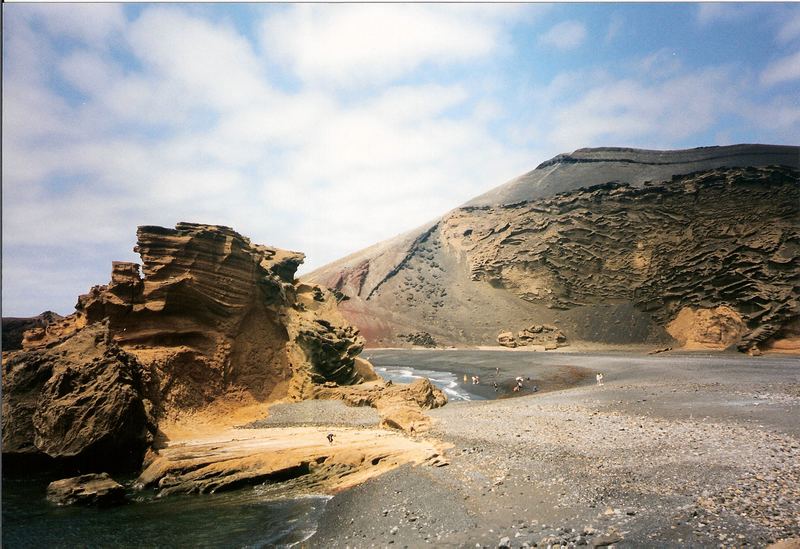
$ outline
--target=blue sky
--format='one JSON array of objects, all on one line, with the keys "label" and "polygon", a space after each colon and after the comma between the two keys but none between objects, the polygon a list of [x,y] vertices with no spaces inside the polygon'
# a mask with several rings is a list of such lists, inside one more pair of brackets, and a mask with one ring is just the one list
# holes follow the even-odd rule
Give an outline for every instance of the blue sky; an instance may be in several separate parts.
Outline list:
[{"label": "blue sky", "polygon": [[792,4],[397,4],[271,5],[249,4],[3,4],[3,316],[29,316],[49,308],[65,315],[92,285],[109,282],[111,260],[139,260],[133,250],[137,225],[191,221],[229,225],[258,242],[306,252],[306,271],[419,225],[560,153],[591,146],[623,146],[666,149],[746,142],[798,144],[800,116],[800,5]]}]

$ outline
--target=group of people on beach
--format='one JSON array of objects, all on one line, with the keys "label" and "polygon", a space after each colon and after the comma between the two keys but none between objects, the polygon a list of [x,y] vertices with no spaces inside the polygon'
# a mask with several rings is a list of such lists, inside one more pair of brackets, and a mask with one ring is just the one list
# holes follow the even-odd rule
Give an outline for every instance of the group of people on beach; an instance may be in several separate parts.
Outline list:
[{"label": "group of people on beach", "polygon": [[[521,376],[515,376],[515,384],[512,390],[515,393],[523,390],[525,380],[531,381],[531,377],[524,378]],[[598,372],[595,377],[598,386],[604,386],[604,373]],[[476,375],[470,376],[471,384],[475,385],[480,384],[480,377]],[[493,381],[492,384],[495,392],[499,392],[499,386],[497,381]],[[500,368],[496,366],[495,371],[495,377],[499,376]],[[538,388],[535,384],[531,388],[531,392],[537,392]],[[466,383],[468,378],[467,374],[464,374],[464,382]]]},{"label": "group of people on beach", "polygon": [[[524,387],[524,383],[526,380],[523,376],[517,376],[515,379],[515,384],[512,390],[514,392],[520,392]],[[480,377],[476,375],[467,376],[467,374],[464,374],[464,383],[467,383],[468,379],[469,379],[472,385],[476,385],[480,384]],[[499,392],[500,386],[496,380],[491,382],[495,392]],[[498,366],[495,370],[495,377],[499,376],[500,369]],[[538,388],[536,385],[532,385],[531,390],[533,392],[537,392]],[[528,376],[527,381],[532,381]]]}]

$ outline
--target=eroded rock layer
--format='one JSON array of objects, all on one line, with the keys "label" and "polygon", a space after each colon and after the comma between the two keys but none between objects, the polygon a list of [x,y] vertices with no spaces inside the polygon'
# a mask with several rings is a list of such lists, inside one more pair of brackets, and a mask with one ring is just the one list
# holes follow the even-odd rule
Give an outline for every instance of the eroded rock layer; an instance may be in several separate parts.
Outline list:
[{"label": "eroded rock layer", "polygon": [[22,350],[3,357],[3,452],[10,454],[38,454],[94,463],[104,454],[135,465],[154,438],[158,419],[202,408],[219,399],[232,399],[246,403],[266,402],[286,397],[296,399],[313,397],[316,385],[329,381],[344,386],[375,378],[370,364],[357,358],[364,340],[338,313],[334,294],[315,286],[295,282],[294,274],[304,255],[254,244],[228,227],[181,223],[174,229],[146,226],[138,228],[136,249],[142,257],[142,265],[115,261],[110,282],[79,297],[75,314],[26,333]]},{"label": "eroded rock layer", "polygon": [[[498,333],[531,325],[553,324],[567,341],[611,343],[687,343],[696,348],[771,346],[772,342],[794,334],[793,323],[800,315],[800,147],[736,146],[669,152],[610,149],[584,150],[555,158],[529,173],[450,212],[437,222],[310,273],[309,280],[338,289],[354,298],[342,304],[343,313],[357,326],[371,326],[365,333],[372,345],[398,344],[395,334],[424,329],[443,344],[496,344]],[[666,328],[682,313],[680,333]],[[718,315],[721,306],[731,313]]]}]

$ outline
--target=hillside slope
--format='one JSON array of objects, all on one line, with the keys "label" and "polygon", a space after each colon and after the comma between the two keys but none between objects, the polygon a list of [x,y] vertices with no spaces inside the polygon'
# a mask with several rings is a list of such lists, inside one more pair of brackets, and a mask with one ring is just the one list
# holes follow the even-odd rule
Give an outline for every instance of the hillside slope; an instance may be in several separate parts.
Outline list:
[{"label": "hillside slope", "polygon": [[370,345],[383,346],[425,340],[418,332],[428,332],[437,343],[456,346],[496,344],[500,332],[505,345],[537,344],[547,347],[581,342],[611,344],[668,344],[699,348],[791,347],[798,330],[800,283],[800,148],[786,146],[738,145],[677,151],[652,151],[615,148],[583,149],[553,158],[526,174],[480,196],[427,225],[320,268],[306,276],[306,280],[338,290],[350,298],[339,307],[348,320],[358,326]]}]

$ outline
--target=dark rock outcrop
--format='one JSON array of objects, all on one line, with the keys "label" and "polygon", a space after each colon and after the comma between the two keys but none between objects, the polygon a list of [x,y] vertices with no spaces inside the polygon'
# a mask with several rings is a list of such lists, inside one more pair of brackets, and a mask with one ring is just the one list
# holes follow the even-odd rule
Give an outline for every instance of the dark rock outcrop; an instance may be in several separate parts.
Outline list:
[{"label": "dark rock outcrop", "polygon": [[125,503],[125,488],[115,481],[106,473],[83,475],[51,482],[47,488],[47,500],[58,505],[70,505],[74,504],[100,506],[107,506]]},{"label": "dark rock outcrop", "polygon": [[83,330],[62,344],[49,348],[24,351],[12,355],[3,365],[3,454],[42,454],[84,466],[95,467],[106,464],[115,469],[133,469],[140,463],[146,448],[153,440],[156,429],[153,418],[147,415],[148,401],[143,396],[142,376],[144,372],[135,357],[111,343],[107,324],[99,323]]},{"label": "dark rock outcrop", "polygon": [[[584,149],[554,158],[530,172],[457,208],[433,223],[343,259],[309,274],[307,280],[339,289],[352,297],[341,308],[349,320],[362,328],[371,345],[393,345],[397,334],[425,328],[439,343],[460,345],[495,344],[498,332],[535,321],[555,325],[570,342],[675,344],[670,325],[684,311],[710,311],[725,306],[741,319],[741,331],[734,330],[734,318],[692,313],[705,324],[684,326],[712,349],[735,345],[744,350],[755,346],[793,348],[779,340],[796,336],[796,321],[800,316],[800,147],[742,145],[677,151],[644,151],[632,149]],[[714,317],[727,325],[712,326],[706,322]]]},{"label": "dark rock outcrop", "polygon": [[404,340],[412,345],[430,348],[435,348],[437,345],[435,338],[428,332],[414,332],[406,334],[398,334],[398,339]]},{"label": "dark rock outcrop", "polygon": [[87,328],[66,341],[51,348],[22,351],[11,356],[3,365],[3,454],[31,454],[42,453],[52,458],[61,459],[86,467],[95,467],[107,464],[116,469],[132,469],[139,464],[147,446],[152,442],[156,429],[153,419],[146,412],[149,403],[143,396],[142,367],[134,356],[124,351],[111,341],[107,324],[99,323]]}]

